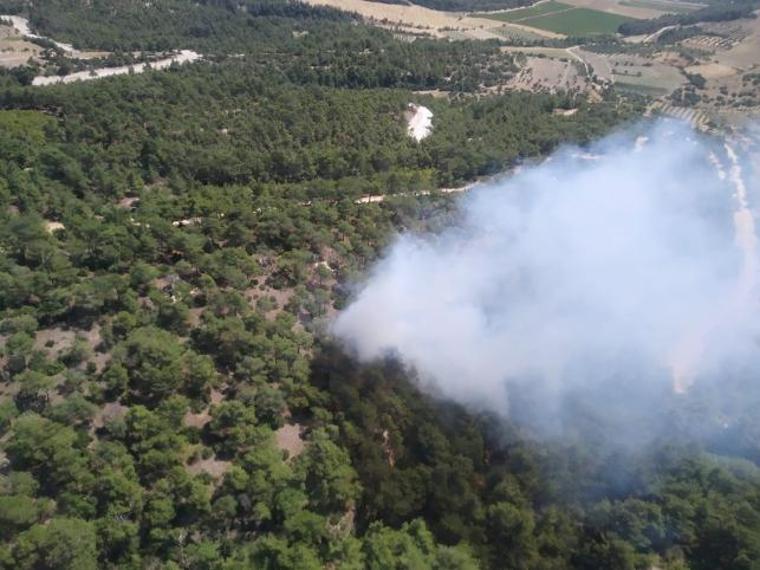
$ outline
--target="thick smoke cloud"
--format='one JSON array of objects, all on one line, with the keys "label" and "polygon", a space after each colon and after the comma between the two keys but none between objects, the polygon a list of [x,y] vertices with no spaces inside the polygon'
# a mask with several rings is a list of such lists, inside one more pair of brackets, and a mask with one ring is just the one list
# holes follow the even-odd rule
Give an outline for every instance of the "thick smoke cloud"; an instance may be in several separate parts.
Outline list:
[{"label": "thick smoke cloud", "polygon": [[396,353],[444,396],[553,429],[566,429],[568,408],[585,407],[598,416],[614,416],[617,430],[637,432],[643,423],[651,424],[669,402],[702,378],[714,377],[729,367],[755,359],[756,285],[754,225],[746,203],[746,185],[734,147],[699,138],[684,126],[671,123],[654,126],[645,136],[617,135],[589,149],[565,148],[542,164],[472,192],[461,200],[461,221],[437,235],[400,235],[332,329],[362,361]]}]

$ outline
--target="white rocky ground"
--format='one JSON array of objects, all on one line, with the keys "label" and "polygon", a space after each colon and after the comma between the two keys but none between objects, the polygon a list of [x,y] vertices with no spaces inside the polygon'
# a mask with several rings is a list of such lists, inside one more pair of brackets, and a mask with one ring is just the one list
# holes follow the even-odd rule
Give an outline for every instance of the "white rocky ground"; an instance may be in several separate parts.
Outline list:
[{"label": "white rocky ground", "polygon": [[426,107],[410,103],[409,106],[410,112],[412,113],[408,120],[408,132],[410,136],[419,142],[431,134],[432,130],[432,122],[433,114],[431,110]]}]

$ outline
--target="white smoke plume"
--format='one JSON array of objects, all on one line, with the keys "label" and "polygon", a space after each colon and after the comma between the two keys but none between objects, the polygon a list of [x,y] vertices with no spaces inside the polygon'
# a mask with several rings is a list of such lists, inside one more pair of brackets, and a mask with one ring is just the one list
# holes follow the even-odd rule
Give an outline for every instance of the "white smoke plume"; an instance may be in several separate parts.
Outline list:
[{"label": "white smoke plume", "polygon": [[564,399],[579,391],[597,395],[591,406],[613,406],[622,414],[646,391],[646,406],[653,406],[705,377],[718,375],[730,363],[757,361],[757,286],[756,239],[747,193],[757,181],[748,184],[733,146],[701,138],[684,126],[670,122],[657,124],[637,138],[630,134],[612,136],[589,149],[565,148],[537,167],[526,168],[507,180],[481,187],[461,199],[461,220],[438,235],[401,235],[373,270],[349,307],[334,322],[333,333],[364,361],[395,353],[445,396],[506,415],[521,414],[527,392],[541,400],[541,415],[558,413]]}]

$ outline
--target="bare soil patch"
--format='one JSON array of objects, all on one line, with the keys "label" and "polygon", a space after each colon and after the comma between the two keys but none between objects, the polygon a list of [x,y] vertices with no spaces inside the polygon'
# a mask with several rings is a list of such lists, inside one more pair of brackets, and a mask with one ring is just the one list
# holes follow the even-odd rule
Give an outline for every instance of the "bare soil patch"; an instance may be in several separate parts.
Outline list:
[{"label": "bare soil patch", "polygon": [[690,73],[702,75],[707,80],[724,78],[736,75],[737,73],[736,69],[727,65],[718,63],[708,63],[691,66],[686,68],[686,71]]},{"label": "bare soil patch", "polygon": [[277,316],[286,306],[294,294],[294,289],[278,289],[265,285],[261,285],[245,290],[245,296],[254,308],[260,299],[271,298],[277,306],[271,310],[266,312],[265,317],[269,320],[274,320]]},{"label": "bare soil patch", "polygon": [[118,207],[125,209],[130,209],[134,208],[139,201],[139,197],[133,197],[124,197],[117,203]]},{"label": "bare soil patch", "polygon": [[207,408],[199,413],[195,413],[188,411],[185,415],[183,419],[184,424],[188,427],[192,427],[196,428],[201,429],[213,419],[208,408]]},{"label": "bare soil patch", "polygon": [[213,419],[211,413],[211,408],[221,403],[224,399],[224,394],[220,391],[216,389],[212,389],[210,395],[210,404],[199,413],[195,413],[190,410],[188,410],[183,419],[184,424],[189,427],[193,427],[201,429]]},{"label": "bare soil patch", "polygon": [[56,358],[65,350],[72,346],[79,331],[57,327],[38,330],[35,335],[34,350],[45,352],[49,357]]},{"label": "bare soil patch", "polygon": [[31,59],[35,60],[42,50],[39,46],[23,39],[16,29],[10,26],[0,25],[0,67],[10,68],[24,65]]},{"label": "bare soil patch", "polygon": [[655,18],[665,13],[665,11],[647,7],[624,4],[622,1],[616,0],[562,0],[562,2],[578,7],[582,7],[616,14],[632,18],[643,19]]},{"label": "bare soil patch", "polygon": [[295,458],[303,452],[305,448],[305,443],[302,437],[302,426],[297,423],[293,424],[287,424],[278,429],[275,433],[275,441],[276,445],[279,449],[287,451],[289,459]]},{"label": "bare soil patch", "polygon": [[60,222],[47,220],[44,224],[46,231],[51,234],[57,231],[64,230],[65,228],[64,224]]},{"label": "bare soil patch", "polygon": [[0,39],[0,67],[11,68],[26,65],[30,60],[35,61],[41,52],[40,48],[34,44],[23,40],[4,39]]},{"label": "bare soil patch", "polygon": [[129,408],[118,402],[110,402],[105,404],[95,414],[92,424],[94,429],[99,429],[105,426],[105,424],[109,422],[124,416],[127,412]]},{"label": "bare soil patch", "polygon": [[760,66],[760,18],[740,21],[733,30],[728,29],[724,34],[732,35],[735,42],[730,49],[720,49],[715,51],[713,59],[716,63],[744,70],[754,69]]},{"label": "bare soil patch", "polygon": [[570,59],[566,52],[564,60],[545,57],[528,56],[524,65],[521,69],[507,85],[511,88],[536,92],[577,91],[586,91],[589,87],[589,81],[579,70],[576,62]]},{"label": "bare soil patch", "polygon": [[232,462],[211,457],[207,459],[200,459],[185,467],[191,475],[198,475],[202,473],[206,473],[215,479],[221,478],[232,466]]},{"label": "bare soil patch", "polygon": [[200,324],[201,318],[205,309],[204,307],[197,307],[189,309],[188,321],[191,328],[197,328]]},{"label": "bare soil patch", "polygon": [[635,55],[623,54],[617,54],[607,58],[612,70],[613,82],[619,84],[645,89],[662,94],[670,93],[685,83],[686,79],[679,68],[673,65],[664,63],[654,58],[649,58]]}]

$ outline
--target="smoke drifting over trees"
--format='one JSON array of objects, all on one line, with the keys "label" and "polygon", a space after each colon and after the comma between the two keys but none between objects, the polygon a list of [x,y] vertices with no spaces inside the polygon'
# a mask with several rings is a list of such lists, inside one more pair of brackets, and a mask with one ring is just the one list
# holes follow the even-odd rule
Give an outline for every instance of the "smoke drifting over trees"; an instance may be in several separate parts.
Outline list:
[{"label": "smoke drifting over trees", "polygon": [[712,385],[722,375],[758,360],[755,341],[757,321],[754,228],[743,196],[737,196],[742,173],[731,147],[701,138],[682,125],[663,123],[653,126],[635,145],[632,133],[610,137],[588,151],[566,147],[541,165],[473,192],[462,200],[462,220],[438,235],[400,235],[332,329],[364,361],[395,352],[441,395],[526,421],[552,433],[565,432],[582,421],[610,423],[608,437],[627,443],[657,436],[673,418],[667,412],[689,387]]}]

